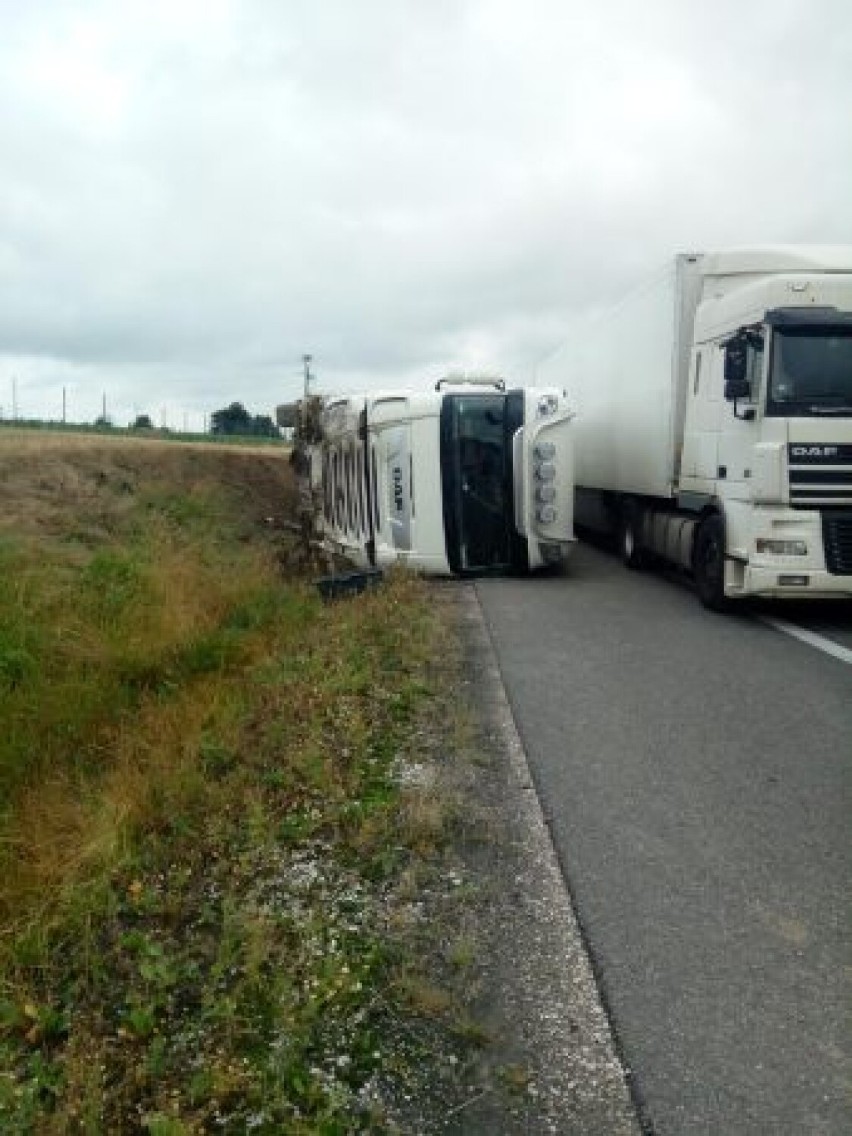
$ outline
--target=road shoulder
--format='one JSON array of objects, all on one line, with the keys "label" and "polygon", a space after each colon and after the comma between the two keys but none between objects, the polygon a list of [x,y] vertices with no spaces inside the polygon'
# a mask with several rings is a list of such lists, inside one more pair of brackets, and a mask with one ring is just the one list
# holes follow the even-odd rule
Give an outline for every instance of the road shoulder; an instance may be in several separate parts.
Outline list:
[{"label": "road shoulder", "polygon": [[[462,642],[465,698],[473,713],[475,760],[462,762],[456,772],[459,797],[469,803],[476,830],[498,836],[494,839],[461,839],[459,851],[475,898],[467,917],[477,929],[482,971],[474,1009],[493,1040],[484,1052],[480,1091],[457,1114],[456,1130],[471,1133],[573,1133],[634,1136],[640,1131],[621,1064],[527,763],[473,584],[439,590],[444,602],[453,605]],[[488,1076],[505,1078],[510,1069],[518,1091],[513,1095],[488,1092]]]}]

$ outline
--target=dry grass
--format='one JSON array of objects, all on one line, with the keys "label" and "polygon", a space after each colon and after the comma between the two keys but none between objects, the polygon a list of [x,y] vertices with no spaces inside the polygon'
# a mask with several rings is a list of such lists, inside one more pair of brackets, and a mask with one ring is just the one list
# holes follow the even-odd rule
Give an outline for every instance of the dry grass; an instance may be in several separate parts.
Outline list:
[{"label": "dry grass", "polygon": [[104,766],[100,776],[83,778],[66,768],[53,768],[20,789],[4,835],[6,847],[17,854],[6,862],[0,889],[0,921],[7,933],[28,925],[48,929],[71,906],[78,890],[98,883],[128,859],[133,834],[154,831],[167,810],[186,811],[200,786],[192,784],[198,773],[196,755],[212,703],[223,696],[221,677],[197,684],[174,702],[144,706],[130,724],[119,723],[102,735]]},{"label": "dry grass", "polygon": [[[153,442],[2,433],[0,451],[0,569],[0,681],[0,707],[7,729],[0,743],[0,781],[5,791],[6,820],[0,847],[0,916],[6,931],[23,923],[46,923],[44,912],[118,860],[125,835],[148,824],[153,785],[159,795],[180,784],[183,767],[221,693],[230,657],[248,665],[257,649],[248,635],[228,638],[227,620],[279,586],[268,518],[287,515],[292,486],[285,458]],[[248,540],[259,529],[264,539]]]},{"label": "dry grass", "polygon": [[205,440],[200,438],[196,441],[165,438],[157,434],[104,433],[66,432],[59,430],[35,430],[2,425],[0,429],[0,455],[5,451],[20,453],[31,450],[46,451],[58,450],[89,455],[95,448],[102,453],[111,449],[131,452],[141,447],[163,450],[177,447],[269,455],[274,452],[289,453],[288,448],[282,444],[266,442],[254,444],[250,441]]},{"label": "dry grass", "polygon": [[392,937],[394,881],[414,879],[413,861],[438,854],[443,825],[440,800],[430,791],[401,790],[395,774],[412,721],[425,713],[438,630],[422,584],[404,577],[356,601],[324,607],[304,581],[282,579],[283,532],[294,490],[284,454],[132,441],[0,434],[0,780],[6,805],[0,820],[0,1130],[13,1132],[244,1131],[250,1118],[263,1117],[261,1130],[297,1132],[377,1130],[376,1102],[358,1095],[386,1061],[400,1067],[399,1054],[384,1053],[382,1014],[396,1021],[404,1006],[432,1018],[442,1007],[412,976],[414,998],[390,1008],[397,957]]},{"label": "dry grass", "polygon": [[290,453],[282,448],[215,445],[196,443],[164,442],[156,439],[43,433],[5,428],[0,429],[0,532],[80,540],[90,544],[109,537],[133,509],[138,493],[185,490],[195,497],[214,486],[228,486],[241,496],[241,503],[251,520],[280,519],[291,515],[295,490],[287,465]]},{"label": "dry grass", "polygon": [[435,856],[436,851],[444,844],[449,813],[449,807],[445,793],[432,787],[419,787],[403,791],[400,804],[401,817],[405,828],[407,841],[418,854],[425,857]]}]

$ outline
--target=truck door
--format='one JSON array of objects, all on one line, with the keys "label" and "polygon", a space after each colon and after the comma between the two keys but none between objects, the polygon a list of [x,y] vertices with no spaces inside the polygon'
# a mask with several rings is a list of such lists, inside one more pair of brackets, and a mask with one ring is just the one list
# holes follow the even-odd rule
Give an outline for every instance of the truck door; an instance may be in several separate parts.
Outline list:
[{"label": "truck door", "polygon": [[[750,500],[754,458],[754,447],[757,434],[754,416],[759,401],[763,380],[764,356],[763,348],[750,345],[747,352],[748,364],[748,377],[751,388],[751,398],[735,402],[723,400],[720,415],[717,480],[717,491],[719,496],[732,500]],[[724,390],[724,352],[716,349],[712,352],[714,363],[714,383],[719,390]],[[750,412],[752,420],[747,417]]]},{"label": "truck door", "polygon": [[684,443],[681,465],[681,479],[694,492],[711,493],[717,476],[718,463],[719,425],[723,395],[719,377],[712,365],[714,356],[721,354],[714,343],[705,343],[696,348],[692,362],[687,398]]}]

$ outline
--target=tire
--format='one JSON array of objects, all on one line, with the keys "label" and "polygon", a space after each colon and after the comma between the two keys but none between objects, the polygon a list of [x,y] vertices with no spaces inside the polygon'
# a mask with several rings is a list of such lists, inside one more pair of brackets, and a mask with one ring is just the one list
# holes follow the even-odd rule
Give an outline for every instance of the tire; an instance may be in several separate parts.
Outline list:
[{"label": "tire", "polygon": [[717,514],[712,514],[702,521],[696,534],[693,558],[693,565],[696,589],[703,605],[708,609],[719,612],[727,610],[731,602],[726,598],[724,590],[725,560],[725,531],[723,519]]},{"label": "tire", "polygon": [[646,566],[647,558],[645,553],[641,546],[639,536],[641,529],[641,511],[633,502],[627,502],[622,510],[619,528],[619,551],[622,562],[628,569],[635,571],[640,570]]}]

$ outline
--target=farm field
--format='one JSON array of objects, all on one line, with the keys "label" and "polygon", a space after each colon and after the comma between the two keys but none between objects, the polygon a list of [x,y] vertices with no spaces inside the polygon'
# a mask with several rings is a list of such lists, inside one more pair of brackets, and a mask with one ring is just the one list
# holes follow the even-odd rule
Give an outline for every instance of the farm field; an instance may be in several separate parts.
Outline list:
[{"label": "farm field", "polygon": [[[446,668],[447,632],[420,582],[402,577],[353,602],[324,606],[297,564],[286,528],[295,497],[286,451],[1,430],[0,443],[0,1127],[3,1132],[336,1132],[380,1129],[423,1058],[417,1019],[441,1052],[476,1044],[475,1030],[460,1030],[451,997],[435,993],[413,957],[405,913],[421,881],[440,859],[447,810],[433,788],[404,783],[406,746],[413,735],[428,750],[441,693],[433,663],[440,640]],[[411,1045],[399,1042],[403,1019]]]}]

